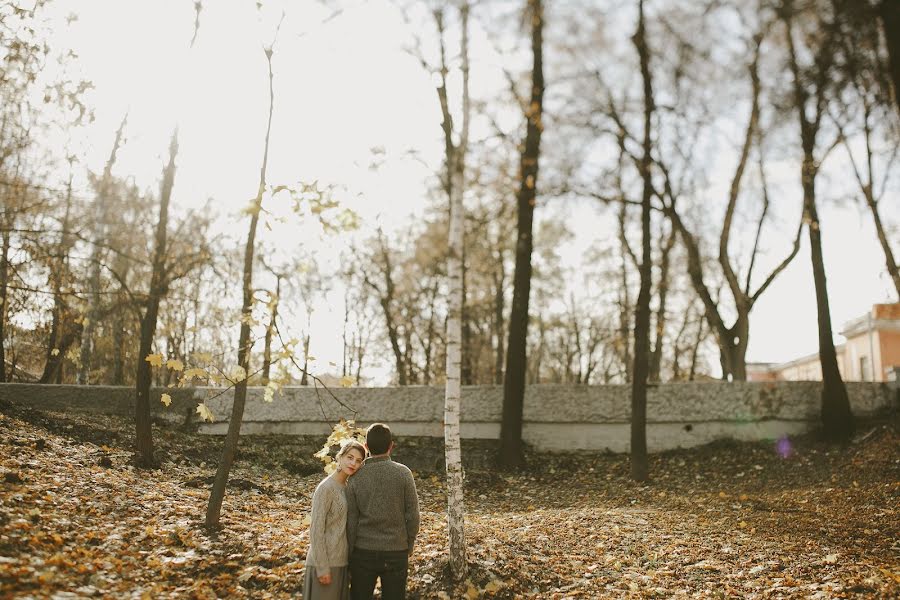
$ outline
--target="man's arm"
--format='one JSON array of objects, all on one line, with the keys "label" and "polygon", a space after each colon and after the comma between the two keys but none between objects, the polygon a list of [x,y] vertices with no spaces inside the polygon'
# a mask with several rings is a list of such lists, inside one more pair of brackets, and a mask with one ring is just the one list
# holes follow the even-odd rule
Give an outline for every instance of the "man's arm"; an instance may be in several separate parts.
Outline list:
[{"label": "man's arm", "polygon": [[420,525],[420,517],[418,499],[414,479],[411,473],[407,471],[404,494],[405,506],[405,516],[407,539],[407,548],[409,553],[412,553]]},{"label": "man's arm", "polygon": [[345,494],[347,505],[347,531],[348,553],[352,554],[355,544],[359,515],[359,510],[354,487],[351,482],[347,484]]}]

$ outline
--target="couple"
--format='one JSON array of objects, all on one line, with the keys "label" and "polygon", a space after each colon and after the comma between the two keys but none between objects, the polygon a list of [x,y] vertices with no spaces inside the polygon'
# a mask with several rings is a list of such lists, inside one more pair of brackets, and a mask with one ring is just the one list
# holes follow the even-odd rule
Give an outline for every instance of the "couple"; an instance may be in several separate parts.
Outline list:
[{"label": "couple", "polygon": [[344,442],[336,456],[337,470],[319,483],[313,495],[309,535],[310,545],[307,555],[303,593],[304,600],[371,600],[377,580],[380,576],[383,600],[405,599],[408,563],[419,527],[419,509],[415,485],[411,472],[406,466],[391,460],[390,454],[394,447],[390,427],[376,422],[367,429],[365,446],[354,440]]}]

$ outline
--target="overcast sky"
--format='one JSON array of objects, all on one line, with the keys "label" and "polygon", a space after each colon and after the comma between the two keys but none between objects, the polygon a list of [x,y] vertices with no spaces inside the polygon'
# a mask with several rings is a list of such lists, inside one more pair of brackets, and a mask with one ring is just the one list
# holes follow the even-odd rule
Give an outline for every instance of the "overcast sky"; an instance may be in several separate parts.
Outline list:
[{"label": "overcast sky", "polygon": [[[192,2],[159,2],[121,0],[114,2],[56,2],[56,47],[70,47],[78,53],[80,73],[96,85],[89,97],[97,119],[76,137],[83,166],[100,172],[120,119],[128,112],[127,140],[114,172],[133,177],[142,185],[156,188],[172,128],[178,123],[181,143],[173,202],[180,207],[197,207],[211,197],[236,231],[246,230],[236,211],[256,194],[268,98],[266,63],[261,46],[270,42],[280,15],[279,3],[269,2],[261,14],[251,2],[205,2],[197,42],[190,50],[194,16]],[[367,227],[399,228],[424,209],[427,183],[441,162],[440,113],[431,77],[406,50],[412,32],[392,3],[382,0],[352,3],[336,16],[318,4],[289,2],[274,51],[276,103],[268,179],[271,184],[316,180],[343,185],[345,203],[359,213]],[[893,299],[870,217],[857,203],[820,209],[832,315],[836,332],[844,322],[864,313],[874,303]],[[758,303],[751,316],[751,337],[748,358],[752,361],[786,361],[817,350],[815,302],[806,234],[800,254]],[[583,203],[561,208],[557,202],[538,211],[564,210],[577,237],[561,254],[575,262],[596,233],[605,229],[603,211]],[[340,295],[335,293],[331,305],[319,312],[313,331],[313,353],[322,361],[340,361]],[[286,252],[296,245],[296,233],[284,229],[273,234]],[[369,169],[375,147],[383,149],[386,160],[380,170]],[[473,57],[475,64],[488,65],[496,59],[486,50]],[[896,223],[900,203],[894,202],[888,211]],[[65,16],[73,12],[79,18],[63,27]],[[323,252],[323,261],[335,261],[336,252]],[[316,243],[337,248],[335,239]]]}]

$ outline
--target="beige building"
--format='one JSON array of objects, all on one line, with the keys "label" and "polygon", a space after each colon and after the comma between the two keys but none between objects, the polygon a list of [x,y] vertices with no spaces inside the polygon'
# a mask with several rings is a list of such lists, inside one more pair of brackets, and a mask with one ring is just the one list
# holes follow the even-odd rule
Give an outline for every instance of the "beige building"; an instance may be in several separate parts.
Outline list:
[{"label": "beige building", "polygon": [[[847,342],[835,346],[840,373],[845,381],[888,381],[894,379],[900,371],[900,303],[874,305],[870,312],[846,323],[840,332]],[[748,363],[747,372],[749,381],[818,381],[822,379],[819,357],[817,352],[785,363]]]}]

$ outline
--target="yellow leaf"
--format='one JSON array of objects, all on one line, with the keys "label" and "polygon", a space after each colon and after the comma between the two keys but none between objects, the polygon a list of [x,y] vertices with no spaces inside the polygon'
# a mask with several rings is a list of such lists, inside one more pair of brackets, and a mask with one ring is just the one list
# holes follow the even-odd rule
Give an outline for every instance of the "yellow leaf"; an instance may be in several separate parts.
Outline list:
[{"label": "yellow leaf", "polygon": [[182,361],[178,359],[170,359],[166,362],[166,366],[170,369],[176,371],[184,371],[184,366]]},{"label": "yellow leaf", "polygon": [[193,367],[195,368],[190,368],[184,371],[182,378],[183,381],[188,381],[195,377],[200,378],[204,378],[208,375],[206,370],[199,368]]},{"label": "yellow leaf", "polygon": [[260,212],[261,208],[261,204],[257,198],[253,198],[241,211],[241,213],[251,216]]},{"label": "yellow leaf", "polygon": [[504,583],[502,581],[494,579],[487,584],[484,589],[485,592],[492,593],[499,591],[503,587]]},{"label": "yellow leaf", "polygon": [[467,589],[464,597],[469,600],[477,600],[480,594],[478,590],[471,582],[467,581]]},{"label": "yellow leaf", "polygon": [[229,375],[229,379],[235,383],[242,381],[247,377],[245,369],[239,365],[234,365],[231,369]]},{"label": "yellow leaf", "polygon": [[204,403],[200,403],[196,408],[197,413],[203,420],[211,422],[215,420],[213,414],[209,408]]},{"label": "yellow leaf", "polygon": [[51,355],[54,356],[54,357],[59,355],[60,351],[58,348],[54,348],[51,352]]},{"label": "yellow leaf", "polygon": [[170,395],[165,393],[163,393],[160,399],[162,404],[166,406],[167,407],[171,405],[172,399]]},{"label": "yellow leaf", "polygon": [[279,387],[277,383],[270,381],[266,386],[264,393],[264,402],[272,402],[274,399],[274,395]]},{"label": "yellow leaf", "polygon": [[144,360],[154,367],[158,367],[162,366],[163,362],[163,355],[156,353],[158,354],[151,354],[147,356]]},{"label": "yellow leaf", "polygon": [[890,579],[893,579],[896,583],[900,584],[900,574],[896,574],[887,569],[883,568],[879,568],[883,575]]},{"label": "yellow leaf", "polygon": [[352,386],[354,382],[354,378],[350,376],[343,376],[340,380],[340,386],[343,387],[350,387]]}]

